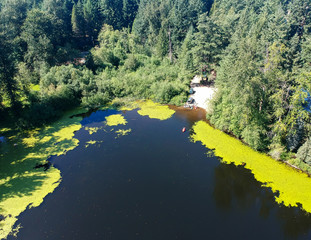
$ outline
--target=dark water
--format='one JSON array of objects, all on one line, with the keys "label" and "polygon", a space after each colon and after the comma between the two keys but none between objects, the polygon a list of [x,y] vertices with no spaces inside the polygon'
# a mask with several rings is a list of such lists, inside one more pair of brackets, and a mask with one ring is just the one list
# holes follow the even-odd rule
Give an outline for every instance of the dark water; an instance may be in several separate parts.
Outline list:
[{"label": "dark water", "polygon": [[[207,150],[199,143],[192,143],[189,139],[189,132],[182,133],[181,129],[185,126],[189,129],[194,122],[205,114],[179,111],[169,120],[161,121],[138,115],[136,111],[123,113],[128,122],[124,128],[131,128],[132,132],[128,135],[117,138],[115,132],[110,130],[117,127],[106,127],[90,136],[86,130],[82,129],[75,134],[80,141],[79,147],[63,156],[50,158],[52,164],[60,170],[63,178],[61,184],[53,193],[48,195],[41,206],[25,211],[18,222],[23,226],[18,235],[18,239],[27,240],[59,239],[92,240],[102,239],[107,240],[122,240],[141,239],[152,240],[193,239],[197,240],[206,239],[311,239],[311,217],[297,208],[286,208],[275,203],[273,194],[269,189],[260,187],[260,183],[254,180],[252,173],[244,168],[220,163],[216,157],[206,155]],[[82,121],[83,125],[88,127],[101,126],[107,115],[117,112],[109,110],[93,113]],[[103,142],[85,148],[85,143],[91,139]]]}]

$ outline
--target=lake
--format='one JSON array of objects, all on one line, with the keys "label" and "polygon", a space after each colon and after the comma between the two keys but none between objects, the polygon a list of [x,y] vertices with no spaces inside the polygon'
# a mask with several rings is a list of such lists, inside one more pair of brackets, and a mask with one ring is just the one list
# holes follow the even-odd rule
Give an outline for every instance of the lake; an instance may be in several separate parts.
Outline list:
[{"label": "lake", "polygon": [[[55,189],[47,195],[42,203],[21,213],[15,226],[21,226],[16,237],[10,235],[7,239],[29,239],[33,240],[56,239],[94,240],[98,239],[117,240],[145,239],[149,240],[160,239],[311,239],[311,215],[297,207],[287,207],[275,201],[276,194],[256,180],[250,169],[223,162],[198,141],[194,142],[192,138],[193,132],[192,127],[197,121],[204,120],[205,113],[200,110],[186,110],[170,106],[176,112],[169,118],[153,118],[133,110],[100,110],[83,116],[80,129],[75,132],[74,138],[80,140],[75,148],[63,154],[56,154],[48,159],[54,168],[60,171],[61,179]],[[186,127],[186,132],[182,132],[182,127]],[[44,172],[43,167],[39,171]]]}]

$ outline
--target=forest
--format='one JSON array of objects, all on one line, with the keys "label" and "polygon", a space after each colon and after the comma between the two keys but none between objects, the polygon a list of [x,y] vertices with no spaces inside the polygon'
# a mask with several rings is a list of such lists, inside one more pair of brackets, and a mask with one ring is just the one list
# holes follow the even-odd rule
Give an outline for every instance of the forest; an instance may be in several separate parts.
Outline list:
[{"label": "forest", "polygon": [[0,6],[0,123],[3,126],[9,123],[17,130],[29,129],[46,124],[60,117],[67,110],[80,106],[87,109],[96,109],[113,101],[117,104],[138,99],[151,99],[156,102],[180,105],[187,99],[190,80],[193,76],[200,73],[203,66],[218,73],[215,82],[217,93],[206,116],[213,126],[235,136],[253,148],[267,153],[277,160],[287,161],[305,171],[311,173],[311,23],[311,0],[103,0],[2,0]]}]

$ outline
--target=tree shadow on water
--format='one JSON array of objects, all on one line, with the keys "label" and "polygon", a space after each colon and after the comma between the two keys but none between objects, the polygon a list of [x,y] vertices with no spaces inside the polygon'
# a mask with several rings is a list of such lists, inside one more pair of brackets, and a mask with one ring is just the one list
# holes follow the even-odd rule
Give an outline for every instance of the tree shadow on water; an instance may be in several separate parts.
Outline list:
[{"label": "tree shadow on water", "polygon": [[255,204],[260,204],[258,213],[261,218],[267,219],[274,215],[281,224],[285,236],[291,238],[298,238],[310,233],[311,227],[311,214],[307,213],[299,207],[287,207],[276,202],[275,198],[279,193],[273,193],[270,188],[262,187],[262,183],[258,182],[250,170],[246,169],[242,166],[236,166],[233,164],[226,164],[222,163],[215,168],[215,185],[213,193],[214,199],[217,207],[222,210],[228,212],[232,211],[237,205],[240,210],[247,210],[254,207]]},{"label": "tree shadow on water", "polygon": [[[47,162],[48,158],[54,155],[64,154],[67,150],[71,150],[77,145],[76,141],[72,139],[72,130],[65,129],[69,126],[79,124],[81,118],[69,118],[67,117],[39,131],[25,132],[15,136],[8,136],[9,140],[6,147],[6,151],[0,155],[0,204],[7,199],[32,195],[37,189],[44,187],[45,181],[58,181],[49,176],[50,171],[53,171],[53,166],[50,170],[50,163]],[[25,138],[29,142],[30,144],[25,143]],[[5,209],[7,214],[8,210],[9,209]]]},{"label": "tree shadow on water", "polygon": [[213,192],[215,201],[217,206],[221,209],[226,210],[230,210],[235,202],[241,209],[249,207],[258,196],[259,191],[260,193],[261,184],[255,180],[252,173],[248,170],[241,166],[236,166],[233,164],[225,164],[221,163],[215,170],[215,187]]}]

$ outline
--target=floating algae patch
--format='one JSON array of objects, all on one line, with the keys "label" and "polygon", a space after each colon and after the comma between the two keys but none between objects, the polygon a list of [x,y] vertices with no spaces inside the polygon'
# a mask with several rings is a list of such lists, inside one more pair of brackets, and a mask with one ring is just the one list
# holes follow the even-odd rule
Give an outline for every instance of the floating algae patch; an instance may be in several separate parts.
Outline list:
[{"label": "floating algae patch", "polygon": [[[35,207],[39,206],[43,201],[44,197],[48,194],[53,192],[55,188],[59,185],[59,181],[61,177],[59,170],[53,167],[51,167],[48,171],[44,172],[44,171],[38,172],[40,171],[32,172],[33,173],[25,172],[24,174],[20,174],[16,179],[12,179],[5,185],[1,187],[1,189],[6,188],[10,189],[9,193],[3,194],[0,204],[1,214],[4,218],[0,224],[0,239],[6,238],[9,233],[13,231],[13,227],[20,213],[28,208]],[[23,187],[27,188],[31,184],[33,187],[32,191],[26,192],[22,189]],[[22,191],[14,190],[10,190],[16,187],[20,187]]]},{"label": "floating algae patch", "polygon": [[13,228],[19,215],[28,208],[39,206],[43,201],[44,197],[53,191],[59,185],[61,178],[60,171],[52,166],[45,168],[43,167],[48,165],[46,160],[53,155],[62,155],[78,146],[79,141],[73,137],[75,132],[81,128],[81,118],[70,118],[67,116],[51,125],[39,131],[35,131],[24,133],[28,136],[10,136],[8,143],[8,150],[0,156],[0,214],[2,219],[0,222],[0,239],[5,239],[7,235],[14,232]]},{"label": "floating algae patch", "polygon": [[166,120],[170,118],[175,112],[175,111],[171,109],[170,110],[168,106],[157,104],[159,103],[153,103],[155,102],[149,100],[144,102],[139,102],[138,107],[139,105],[140,110],[138,110],[138,114],[139,114],[142,116],[147,116],[150,118],[152,118],[162,120]]},{"label": "floating algae patch", "polygon": [[115,115],[111,115],[107,117],[106,118],[106,124],[109,126],[126,125],[127,122],[125,118],[120,114],[113,114]]},{"label": "floating algae patch", "polygon": [[120,107],[119,108],[120,111],[131,111],[135,109],[139,108],[139,106],[141,102],[139,101],[135,101],[133,102],[126,102],[125,105],[124,105]]},{"label": "floating algae patch", "polygon": [[38,133],[38,128],[37,130],[31,131],[28,133],[29,135],[30,136],[22,139],[22,143],[27,147],[34,147],[36,143],[40,140],[39,138],[35,137]]},{"label": "floating algae patch", "polygon": [[116,139],[117,138],[118,138],[122,136],[128,135],[132,130],[133,129],[120,129],[116,131],[117,135]]},{"label": "floating algae patch", "polygon": [[101,143],[104,141],[99,141],[91,140],[87,142],[86,143],[85,148],[87,148],[92,145],[95,145],[97,143]]},{"label": "floating algae patch", "polygon": [[98,127],[86,127],[85,130],[89,132],[90,135],[92,135],[92,134],[97,132],[97,131],[101,129]]},{"label": "floating algae patch", "polygon": [[236,139],[220,131],[213,128],[205,122],[199,121],[193,127],[192,139],[195,141],[201,141],[208,149],[215,149],[214,151],[215,155],[221,157],[223,162],[228,164],[233,163],[236,165],[245,165],[245,168],[250,169],[257,181],[264,183],[263,186],[270,187],[272,191],[279,194],[276,198],[277,203],[282,203],[286,206],[290,206],[297,207],[299,202],[304,210],[310,213],[311,211],[311,179],[305,174],[297,171],[282,163],[278,162],[270,157],[253,150]]},{"label": "floating algae patch", "polygon": [[88,145],[92,145],[96,144],[97,141],[93,140],[89,140],[91,141],[86,142],[86,147],[90,146]]},{"label": "floating algae patch", "polygon": [[127,102],[126,105],[119,108],[120,111],[131,111],[135,109],[139,109],[138,112],[141,116],[147,116],[151,118],[162,120],[166,120],[170,118],[170,117],[176,112],[168,107],[169,106],[159,104],[154,102],[150,100],[146,100],[148,101],[143,101]]}]

